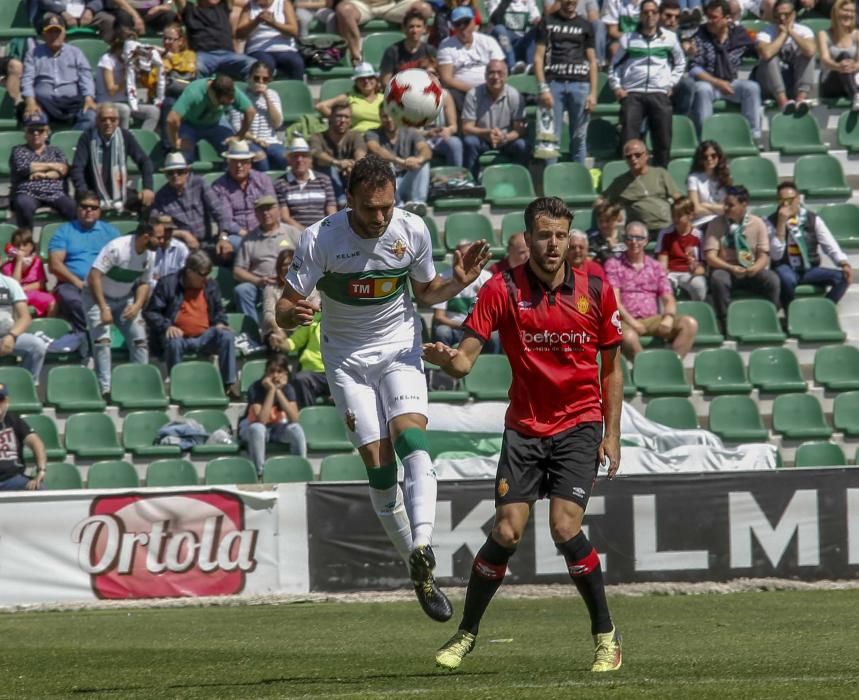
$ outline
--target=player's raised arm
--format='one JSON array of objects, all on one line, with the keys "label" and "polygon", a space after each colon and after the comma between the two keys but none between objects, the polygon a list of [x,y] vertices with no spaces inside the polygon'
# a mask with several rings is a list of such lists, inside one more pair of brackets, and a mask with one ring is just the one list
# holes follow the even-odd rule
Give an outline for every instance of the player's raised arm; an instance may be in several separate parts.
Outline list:
[{"label": "player's raised arm", "polygon": [[309,325],[312,321],[315,313],[319,311],[318,305],[313,304],[293,289],[287,281],[281,296],[276,305],[276,321],[279,327],[289,331],[299,325]]},{"label": "player's raised arm", "polygon": [[458,250],[454,251],[454,257],[451,276],[448,278],[437,275],[431,282],[423,283],[412,279],[412,287],[419,304],[426,306],[431,306],[451,299],[477,279],[490,257],[488,242],[482,239],[472,243],[463,253]]},{"label": "player's raised arm", "polygon": [[452,348],[440,342],[423,344],[423,359],[438,366],[447,374],[455,378],[462,378],[470,372],[477,358],[481,354],[484,343],[479,337],[466,330],[466,334],[457,348]]}]

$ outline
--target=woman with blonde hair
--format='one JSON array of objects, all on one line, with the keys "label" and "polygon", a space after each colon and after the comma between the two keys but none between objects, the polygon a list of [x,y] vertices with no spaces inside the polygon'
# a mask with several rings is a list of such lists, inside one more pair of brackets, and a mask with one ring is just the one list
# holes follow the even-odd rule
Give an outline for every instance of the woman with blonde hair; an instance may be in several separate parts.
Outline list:
[{"label": "woman with blonde hair", "polygon": [[859,111],[859,32],[856,28],[856,7],[853,0],[837,0],[832,7],[830,29],[818,31],[817,40],[821,66],[820,89],[820,96],[824,98],[848,97],[852,99],[852,111]]}]

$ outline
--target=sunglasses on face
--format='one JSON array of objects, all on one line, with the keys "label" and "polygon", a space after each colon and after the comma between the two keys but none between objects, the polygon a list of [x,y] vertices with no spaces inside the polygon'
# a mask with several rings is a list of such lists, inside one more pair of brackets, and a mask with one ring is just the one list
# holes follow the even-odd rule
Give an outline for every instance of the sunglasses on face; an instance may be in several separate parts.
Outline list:
[{"label": "sunglasses on face", "polygon": [[644,152],[631,152],[623,155],[627,159],[637,159],[642,157],[646,155],[646,153]]},{"label": "sunglasses on face", "polygon": [[710,153],[705,153],[702,157],[706,160],[718,160],[719,157],[717,153],[712,152]]},{"label": "sunglasses on face", "polygon": [[259,82],[266,83],[270,82],[270,77],[266,76],[260,76],[256,75],[258,76],[253,76],[252,79],[255,82]]},{"label": "sunglasses on face", "polygon": [[185,175],[189,172],[186,170],[173,170],[175,171],[170,171],[167,173],[167,177],[176,177],[180,176]]},{"label": "sunglasses on face", "polygon": [[100,209],[100,206],[97,204],[79,204],[77,207],[83,211],[96,211]]},{"label": "sunglasses on face", "polygon": [[30,127],[28,128],[27,129],[27,133],[30,134],[36,134],[43,133],[47,131],[46,128],[42,127]]},{"label": "sunglasses on face", "polygon": [[647,237],[642,235],[627,235],[626,238],[627,241],[638,242],[642,242],[647,240]]},{"label": "sunglasses on face", "polygon": [[463,19],[465,20],[461,20],[454,22],[454,26],[457,28],[463,28],[467,26],[471,23],[471,19]]}]

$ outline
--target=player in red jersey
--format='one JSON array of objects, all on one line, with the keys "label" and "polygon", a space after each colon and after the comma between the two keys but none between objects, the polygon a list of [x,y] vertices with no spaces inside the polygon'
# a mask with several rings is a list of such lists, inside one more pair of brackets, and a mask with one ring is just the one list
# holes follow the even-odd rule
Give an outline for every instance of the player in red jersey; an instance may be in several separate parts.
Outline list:
[{"label": "player in red jersey", "polygon": [[521,538],[535,499],[549,495],[551,534],[590,613],[595,655],[591,671],[612,671],[621,667],[621,640],[608,611],[599,557],[580,527],[600,463],[608,462],[608,479],[613,478],[619,467],[623,379],[619,349],[623,334],[613,290],[603,278],[572,268],[566,261],[573,215],[559,198],[537,198],[525,209],[526,239],[531,255],[529,262],[494,276],[482,289],[474,308],[463,325],[466,335],[456,350],[439,343],[424,345],[424,357],[457,378],[467,375],[493,330],[498,330],[514,376],[495,486],[496,514],[493,530],[475,558],[467,590],[464,613],[458,631],[436,654],[437,665],[454,670],[474,647],[480,620],[506,573],[507,564]]}]

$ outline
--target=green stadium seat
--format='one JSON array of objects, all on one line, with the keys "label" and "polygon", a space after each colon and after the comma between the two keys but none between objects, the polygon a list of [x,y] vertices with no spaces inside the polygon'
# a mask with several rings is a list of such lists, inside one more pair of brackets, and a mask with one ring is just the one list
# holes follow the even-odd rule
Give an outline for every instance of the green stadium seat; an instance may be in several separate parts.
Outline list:
[{"label": "green stadium seat", "polygon": [[827,442],[810,441],[802,444],[797,448],[794,459],[796,467],[818,467],[847,466],[847,461],[843,449],[835,443]]},{"label": "green stadium seat", "polygon": [[7,179],[10,177],[11,172],[9,166],[10,157],[14,146],[24,144],[25,140],[23,133],[16,131],[0,132],[0,176]]},{"label": "green stadium seat", "polygon": [[478,357],[473,366],[471,371],[463,380],[463,388],[477,401],[505,401],[508,397],[508,393],[512,380],[512,372],[508,358],[504,355],[493,355],[485,354]]},{"label": "green stadium seat", "polygon": [[754,141],[750,127],[745,117],[738,113],[725,113],[721,114],[714,114],[705,120],[702,129],[701,140],[713,140],[719,143],[724,153],[729,157],[752,155],[759,155],[759,150]]},{"label": "green stadium seat", "polygon": [[51,134],[50,140],[50,144],[60,149],[66,157],[68,163],[71,164],[74,160],[75,150],[81,135],[81,131],[59,131]]},{"label": "green stadium seat", "polygon": [[[132,129],[130,130],[141,148],[151,160],[155,168],[159,168],[163,163],[163,151],[159,134],[157,132],[141,129]],[[128,170],[132,173],[140,173],[137,164],[132,160],[128,158]]]},{"label": "green stadium seat", "polygon": [[685,195],[688,193],[687,186],[687,181],[689,173],[691,169],[692,162],[692,158],[678,158],[670,161],[667,170],[678,188],[678,191]]},{"label": "green stadium seat", "polygon": [[[5,131],[16,131],[18,127],[15,104],[5,88],[0,87],[0,130]],[[0,27],[3,27],[2,23],[0,23]],[[0,29],[0,33],[2,33],[3,29]]]},{"label": "green stadium seat", "polygon": [[320,87],[319,97],[319,101],[325,101],[340,95],[347,95],[352,91],[354,86],[351,77],[343,77],[339,78],[330,78],[324,81]]},{"label": "green stadium seat", "polygon": [[677,313],[682,316],[691,316],[698,322],[698,329],[695,339],[694,347],[720,346],[725,338],[719,330],[713,307],[705,301],[678,301],[677,306]]},{"label": "green stadium seat", "polygon": [[565,203],[571,206],[591,206],[597,198],[590,172],[584,165],[576,162],[555,163],[546,167],[544,171],[544,196],[553,196],[561,198]]},{"label": "green stadium seat", "polygon": [[76,413],[68,417],[65,427],[65,436],[66,448],[78,458],[91,459],[119,459],[124,456],[124,450],[120,444],[117,434],[116,427],[110,417],[102,413]]},{"label": "green stadium seat", "polygon": [[623,394],[625,398],[632,398],[637,392],[637,388],[633,382],[632,375],[629,364],[624,356],[620,355],[620,360],[623,374],[624,388]]},{"label": "green stadium seat", "polygon": [[[687,117],[682,115],[674,114],[672,117],[672,135],[670,149],[670,159],[693,157],[698,147],[698,140],[696,131],[693,122]],[[649,150],[652,150],[652,144],[651,131],[648,130],[645,141]]]},{"label": "green stadium seat", "polygon": [[491,165],[484,169],[480,180],[486,191],[485,200],[497,207],[523,207],[528,205],[536,196],[533,183],[528,169],[518,164],[505,164],[501,165]]},{"label": "green stadium seat", "polygon": [[714,348],[702,351],[696,354],[694,364],[694,384],[708,394],[714,395],[731,394],[749,394],[753,387],[747,379],[742,357],[734,350],[726,348]]},{"label": "green stadium seat", "polygon": [[781,394],[795,392],[803,392],[807,390],[807,383],[803,378],[797,357],[790,349],[782,347],[756,348],[751,354],[749,360],[749,379],[753,385],[763,392]]},{"label": "green stadium seat", "polygon": [[[430,383],[428,397],[428,401],[442,403],[451,403],[464,402],[469,399],[469,393],[464,389],[462,380],[453,380],[453,388],[447,389],[433,389],[431,381]],[[442,371],[436,366],[429,363],[425,362],[425,371],[430,370],[434,373],[438,373]]]},{"label": "green stadium seat", "polygon": [[47,381],[47,403],[53,406],[59,411],[67,412],[78,411],[104,411],[106,404],[101,395],[97,380],[93,371],[85,367],[77,366],[57,366],[49,370]]},{"label": "green stadium seat", "polygon": [[209,485],[253,484],[258,482],[255,467],[248,459],[238,456],[219,457],[212,460],[207,463],[205,471],[204,484]]},{"label": "green stadium seat", "polygon": [[633,365],[633,378],[636,386],[645,396],[690,396],[692,387],[686,382],[682,363],[679,357],[673,350],[663,349],[655,349],[641,351],[635,358]]},{"label": "green stadium seat", "polygon": [[605,191],[616,178],[626,173],[629,169],[624,160],[612,160],[607,162],[602,166],[600,182],[600,187],[601,191]]},{"label": "green stadium seat", "polygon": [[481,213],[473,212],[456,212],[448,216],[445,221],[445,228],[444,239],[446,248],[453,252],[461,241],[475,241],[483,238],[488,241],[493,255],[502,256],[506,251],[497,244],[491,221]]},{"label": "green stadium seat", "polygon": [[45,474],[44,485],[47,490],[78,490],[83,488],[83,482],[79,471],[75,465],[64,463],[49,463]]},{"label": "green stadium seat", "polygon": [[[41,231],[39,239],[39,254],[43,261],[47,262],[49,254],[49,244],[54,234],[65,222],[53,222],[44,225]],[[0,144],[0,158],[2,158],[2,144]],[[0,166],[0,175],[3,175],[2,166]],[[3,133],[0,133],[0,141],[2,141]],[[0,160],[0,164],[2,164],[3,160]]]},{"label": "green stadium seat", "polygon": [[217,282],[223,303],[225,307],[232,304],[234,288],[236,283],[231,268],[227,266],[219,266],[215,265],[210,273],[209,278],[213,279]]},{"label": "green stadium seat", "polygon": [[827,205],[820,208],[817,213],[826,224],[837,241],[844,248],[859,248],[859,206],[849,203]]},{"label": "green stadium seat", "polygon": [[309,450],[330,452],[335,451],[351,451],[353,446],[348,436],[345,423],[341,413],[338,409],[332,406],[309,406],[302,409],[299,413],[299,422],[305,433]]},{"label": "green stadium seat", "polygon": [[185,361],[174,366],[171,371],[170,382],[171,399],[184,409],[205,408],[224,408],[228,406],[229,400],[225,394],[219,370],[211,362],[201,361]]},{"label": "green stadium seat", "polygon": [[853,438],[859,437],[859,391],[851,391],[838,394],[835,398],[833,405],[833,418],[835,429],[843,433],[846,437]]},{"label": "green stadium seat", "polygon": [[709,411],[709,430],[715,433],[724,440],[740,443],[753,442],[766,442],[769,438],[769,434],[762,421],[755,401],[747,395],[727,395],[715,397],[710,404]]},{"label": "green stadium seat", "polygon": [[367,472],[362,459],[359,454],[329,455],[322,460],[320,467],[320,481],[367,481]]},{"label": "green stadium seat", "polygon": [[788,307],[788,332],[790,336],[806,342],[841,342],[847,337],[841,327],[836,306],[830,299],[818,297],[794,299]]},{"label": "green stadium seat", "polygon": [[[770,149],[779,151],[782,155],[800,155],[822,153],[827,153],[827,147],[822,142],[820,130],[817,121],[813,115],[809,113],[801,115],[795,113],[791,115],[778,114],[770,119]],[[732,161],[731,166],[732,177],[734,170],[734,164]]]},{"label": "green stadium seat", "polygon": [[437,261],[443,260],[447,253],[446,249],[442,243],[436,222],[434,217],[428,215],[423,219],[429,232],[432,246],[432,255],[434,260]]},{"label": "green stadium seat", "polygon": [[206,141],[201,140],[196,142],[196,148],[198,156],[191,165],[191,170],[197,173],[215,170],[223,172],[225,169],[225,162],[220,149]]},{"label": "green stadium seat", "polygon": [[[67,453],[62,444],[57,426],[53,419],[45,415],[23,415],[22,418],[42,440],[49,461],[61,461],[65,459]],[[24,451],[25,459],[32,459],[32,453],[31,449],[25,446]]]},{"label": "green stadium seat", "polygon": [[[483,197],[467,196],[431,198],[433,208],[438,211],[479,210],[483,204]],[[457,166],[437,166],[431,168],[430,178],[432,182],[443,183],[452,180],[458,180],[475,183],[474,176],[467,169]]]},{"label": "green stadium seat", "polygon": [[851,345],[833,345],[819,348],[815,353],[814,362],[814,382],[830,391],[841,392],[859,390],[859,348]]},{"label": "green stadium seat", "polygon": [[264,373],[267,360],[263,359],[246,361],[243,366],[241,372],[240,386],[242,394],[246,394],[252,384],[261,379]]},{"label": "green stadium seat", "polygon": [[42,413],[42,404],[38,397],[31,373],[27,370],[20,367],[0,367],[0,383],[7,386],[9,398],[9,409],[16,413]]},{"label": "green stadium seat", "polygon": [[845,149],[851,154],[859,153],[859,113],[849,110],[845,110],[841,115],[838,122],[837,133],[837,140],[840,147]]},{"label": "green stadium seat", "polygon": [[775,306],[771,302],[761,299],[745,299],[733,301],[729,306],[727,317],[727,333],[729,337],[743,343],[763,344],[768,343],[782,343],[786,338],[778,319]]},{"label": "green stadium seat", "polygon": [[619,158],[620,140],[617,126],[603,118],[595,118],[588,122],[586,138],[587,146],[587,153],[592,156],[595,162],[600,163]]},{"label": "green stadium seat", "polygon": [[81,50],[89,62],[94,73],[97,69],[97,65],[102,56],[108,53],[110,49],[109,45],[100,39],[92,38],[84,38],[80,39],[75,39],[68,42]]},{"label": "green stadium seat", "polygon": [[696,411],[690,400],[684,397],[670,396],[672,397],[660,397],[652,399],[647,403],[645,410],[645,417],[649,420],[679,430],[698,429],[699,425]]},{"label": "green stadium seat", "polygon": [[5,40],[11,39],[17,37],[35,37],[36,33],[30,20],[28,14],[28,3],[24,0],[10,0],[0,3],[0,39]]},{"label": "green stadium seat", "polygon": [[778,395],[773,404],[773,411],[772,416],[774,432],[779,433],[790,439],[829,439],[833,432],[832,427],[827,422],[820,404],[817,398],[810,394],[795,393]]},{"label": "green stadium seat", "polygon": [[750,199],[756,201],[771,201],[775,199],[778,182],[778,176],[773,162],[759,155],[738,157],[731,160],[730,169],[732,180],[735,185],[745,186],[749,192]]},{"label": "green stadium seat", "polygon": [[156,445],[154,441],[160,428],[168,423],[170,419],[166,412],[157,410],[143,410],[129,413],[125,416],[122,426],[122,442],[125,448],[136,457],[156,457],[181,456],[181,450],[178,445]]},{"label": "green stadium seat", "polygon": [[266,347],[261,345],[261,336],[258,323],[252,318],[238,312],[227,313],[228,325],[236,336],[244,334],[261,346],[250,354],[257,355],[266,351]]},{"label": "green stadium seat", "polygon": [[0,248],[5,248],[6,245],[11,242],[11,238],[18,227],[14,224],[8,223],[0,224]]},{"label": "green stadium seat", "polygon": [[[199,422],[209,434],[223,428],[233,436],[233,429],[226,414],[222,411],[217,409],[197,409],[185,413],[183,417]],[[191,449],[191,455],[233,455],[238,453],[240,448],[238,440],[234,439],[233,443],[221,443],[194,445]]]},{"label": "green stadium seat", "polygon": [[[305,74],[308,80],[315,81],[319,81],[332,78],[351,78],[353,71],[349,51],[343,51],[343,55],[339,64],[330,68],[308,67],[305,70]],[[342,42],[342,37],[336,34],[332,34],[323,32],[315,32],[305,37],[309,41],[313,41],[318,46],[322,46],[325,40],[332,42]]]},{"label": "green stadium seat", "polygon": [[313,481],[314,477],[312,466],[306,458],[294,455],[272,457],[266,460],[263,470],[263,483],[284,483]]},{"label": "green stadium seat", "polygon": [[112,371],[111,386],[111,402],[124,410],[167,408],[168,403],[159,369],[154,365],[131,364],[117,365]]},{"label": "green stadium seat", "polygon": [[524,212],[508,212],[502,217],[501,232],[501,242],[506,247],[510,239],[514,234],[524,232],[525,228]]},{"label": "green stadium seat", "polygon": [[302,80],[278,80],[270,82],[269,87],[279,95],[282,105],[284,124],[290,124],[296,122],[305,114],[316,114],[314,102],[308,86]]},{"label": "green stadium seat", "polygon": [[404,39],[404,33],[397,31],[385,31],[374,33],[364,36],[361,50],[363,60],[372,64],[377,71],[379,70],[382,57],[386,49],[395,43]]},{"label": "green stadium seat", "polygon": [[591,113],[591,117],[607,117],[612,118],[616,121],[620,114],[621,106],[616,97],[608,82],[608,75],[604,72],[600,71],[598,74],[597,96],[596,103]]},{"label": "green stadium seat", "polygon": [[534,75],[524,73],[520,74],[508,75],[507,84],[519,91],[522,95],[529,96],[535,96],[539,94],[539,85]]},{"label": "green stadium seat", "polygon": [[121,489],[138,488],[140,484],[139,476],[134,466],[126,461],[122,460],[108,460],[97,462],[90,466],[87,475],[87,489]]},{"label": "green stadium seat", "polygon": [[198,474],[193,464],[187,460],[166,458],[152,461],[147,468],[145,481],[147,487],[167,487],[196,486],[199,482]]},{"label": "green stadium seat", "polygon": [[842,167],[839,161],[829,154],[815,154],[802,156],[796,162],[794,172],[794,179],[800,192],[810,199],[837,199],[846,200],[851,196],[852,190],[846,181]]}]

